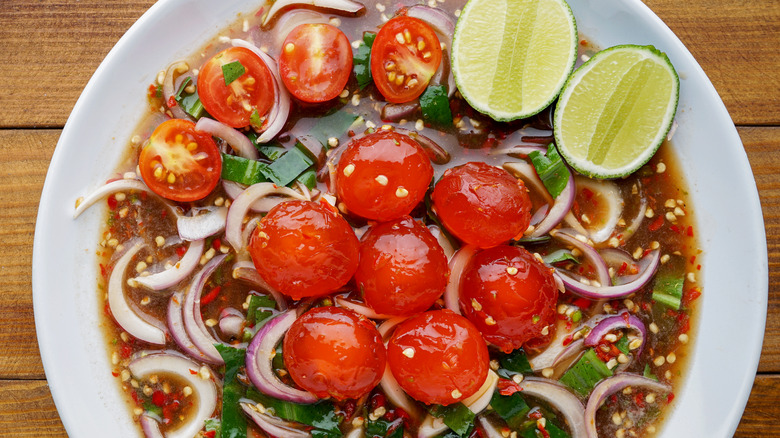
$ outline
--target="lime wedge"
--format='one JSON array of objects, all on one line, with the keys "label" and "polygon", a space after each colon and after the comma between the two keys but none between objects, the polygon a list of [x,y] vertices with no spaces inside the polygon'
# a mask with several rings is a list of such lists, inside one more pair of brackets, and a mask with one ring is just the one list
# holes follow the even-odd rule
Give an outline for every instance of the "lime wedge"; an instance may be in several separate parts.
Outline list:
[{"label": "lime wedge", "polygon": [[469,0],[460,15],[454,33],[452,51],[452,68],[456,83],[461,94],[471,106],[498,121],[508,121],[531,116],[548,107],[559,93],[572,70],[577,56],[577,33],[575,21],[569,6],[562,0]]},{"label": "lime wedge", "polygon": [[580,67],[569,78],[556,106],[553,123],[556,144],[560,153],[570,166],[586,176],[602,178],[615,178],[625,176],[637,170],[651,158],[663,141],[672,123],[677,108],[679,88],[679,78],[667,56],[651,46],[621,45],[601,51]]}]

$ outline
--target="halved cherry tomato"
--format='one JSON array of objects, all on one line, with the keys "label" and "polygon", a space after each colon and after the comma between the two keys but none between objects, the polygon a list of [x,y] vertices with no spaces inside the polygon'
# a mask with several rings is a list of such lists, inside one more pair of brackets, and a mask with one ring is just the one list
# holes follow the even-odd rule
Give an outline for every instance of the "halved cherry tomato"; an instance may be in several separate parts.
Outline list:
[{"label": "halved cherry tomato", "polygon": [[348,39],[342,31],[330,24],[302,24],[293,29],[285,39],[279,59],[279,70],[283,84],[296,98],[308,102],[325,102],[338,96],[344,88],[352,72],[352,50]]},{"label": "halved cherry tomato", "polygon": [[446,288],[448,268],[446,255],[436,239],[426,227],[419,224],[407,215],[398,219],[375,225],[363,236],[360,247],[360,259],[355,277],[358,288],[363,291],[365,302],[378,313],[398,316],[415,314],[428,309]]},{"label": "halved cherry tomato", "polygon": [[424,22],[416,18],[405,16],[398,16],[387,22],[378,32],[372,47],[370,66],[374,82],[381,93],[389,102],[398,103],[408,102],[420,96],[439,67],[442,56],[440,43],[434,31]]},{"label": "halved cherry tomato", "polygon": [[310,310],[295,321],[285,336],[283,346],[284,362],[291,377],[296,384],[322,398],[331,397],[337,400],[362,397],[376,386],[381,378],[386,366],[386,351],[379,332],[371,321],[347,309],[332,307],[319,307]]},{"label": "halved cherry tomato", "polygon": [[252,234],[249,245],[249,252],[257,270],[263,279],[280,292],[295,299],[325,295],[346,284],[351,278],[357,268],[359,251],[359,242],[352,228],[338,213],[317,203],[306,201],[288,201],[275,206],[261,221]]},{"label": "halved cherry tomato", "polygon": [[506,352],[519,348],[530,342],[534,345],[554,334],[558,292],[551,270],[525,249],[506,245],[502,245],[479,251],[466,266],[461,281],[460,306],[467,318],[479,329],[486,340]]},{"label": "halved cherry tomato", "polygon": [[365,218],[380,221],[387,221],[410,213],[415,206],[422,200],[433,176],[433,170],[430,160],[418,143],[408,136],[388,130],[382,130],[352,141],[341,156],[337,170],[337,190],[339,201],[344,203],[348,211]]},{"label": "halved cherry tomato", "polygon": [[180,202],[190,202],[204,198],[215,188],[220,179],[222,162],[218,148],[210,135],[195,130],[195,124],[191,121],[179,119],[171,119],[160,124],[153,132],[148,142],[143,146],[139,158],[139,167],[142,179],[153,192],[167,199]]},{"label": "halved cherry tomato", "polygon": [[432,200],[437,213],[445,227],[458,238],[468,243],[485,248],[497,245],[512,239],[526,230],[530,222],[530,212],[532,202],[522,181],[513,177],[505,170],[480,162],[469,162],[464,165],[447,170],[436,185],[432,194]]},{"label": "halved cherry tomato", "polygon": [[462,400],[474,394],[485,381],[489,366],[489,358],[486,344],[479,332],[469,320],[446,309],[419,314],[399,324],[388,343],[387,350],[388,363],[394,376],[405,392],[417,400],[427,404],[449,405]]},{"label": "halved cherry tomato", "polygon": [[[247,48],[239,47],[232,47],[219,52],[207,61],[202,67],[198,76],[197,88],[199,96],[206,111],[220,121],[234,128],[241,128],[249,125],[252,114],[256,111],[260,118],[264,117],[270,109],[275,99],[272,73],[260,57]],[[222,66],[238,61],[246,72],[226,85]]]}]

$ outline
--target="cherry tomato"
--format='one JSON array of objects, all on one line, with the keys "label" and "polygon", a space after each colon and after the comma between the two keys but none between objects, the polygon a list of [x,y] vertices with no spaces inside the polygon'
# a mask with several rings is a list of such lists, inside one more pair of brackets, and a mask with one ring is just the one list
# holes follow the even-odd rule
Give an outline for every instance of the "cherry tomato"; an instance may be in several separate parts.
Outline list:
[{"label": "cherry tomato", "polygon": [[278,291],[295,299],[325,295],[346,284],[351,278],[357,268],[359,249],[359,242],[352,229],[338,213],[317,203],[306,201],[288,201],[275,206],[261,221],[253,232],[250,240],[249,251],[252,259],[261,277]]},{"label": "cherry tomato", "polygon": [[354,277],[359,289],[363,291],[365,302],[378,313],[397,316],[419,313],[429,308],[444,291],[447,282],[448,262],[443,250],[436,239],[426,227],[419,224],[407,215],[401,218],[375,225],[362,237],[360,248],[360,260]]},{"label": "cherry tomato", "polygon": [[296,98],[308,102],[325,102],[338,96],[344,88],[352,72],[352,51],[349,41],[343,32],[330,24],[302,24],[293,29],[284,41],[279,59],[279,70],[282,81],[286,87]]},{"label": "cherry tomato", "polygon": [[[199,96],[206,111],[220,121],[234,128],[241,128],[249,125],[252,114],[256,111],[259,117],[264,117],[270,109],[274,101],[274,87],[272,73],[260,57],[247,48],[239,47],[232,47],[218,53],[208,60],[202,67],[198,76],[197,87]],[[222,67],[238,61],[245,72],[226,86]]]},{"label": "cherry tomato", "polygon": [[484,338],[504,351],[509,352],[531,342],[535,346],[541,338],[551,337],[555,328],[556,308],[558,292],[551,270],[525,249],[506,245],[501,245],[478,252],[467,265],[461,279],[460,306],[467,318],[481,331]]},{"label": "cherry tomato", "polygon": [[286,334],[283,343],[284,362],[291,377],[296,384],[322,398],[331,397],[337,400],[362,397],[376,386],[384,373],[386,362],[386,351],[380,335],[375,326],[371,321],[347,309],[332,307],[319,307],[310,310],[297,319]]},{"label": "cherry tomato", "polygon": [[512,239],[525,231],[530,223],[530,213],[532,202],[522,181],[513,177],[505,170],[480,162],[469,162],[464,165],[447,170],[435,187],[432,196],[432,200],[437,213],[445,227],[454,235],[465,242],[484,248],[494,246]]},{"label": "cherry tomato", "polygon": [[440,43],[434,31],[424,22],[416,18],[405,16],[398,16],[387,22],[377,34],[372,47],[370,66],[374,82],[381,93],[389,102],[398,103],[408,102],[420,96],[439,67],[442,56]]},{"label": "cherry tomato", "polygon": [[460,401],[474,394],[485,381],[489,366],[489,358],[486,344],[476,327],[465,318],[446,309],[427,312],[415,316],[399,324],[388,343],[387,352],[390,369],[401,387],[412,397],[424,403],[447,405]]},{"label": "cherry tomato", "polygon": [[407,136],[388,130],[382,130],[351,141],[342,155],[338,163],[336,184],[339,201],[344,203],[348,211],[365,218],[380,221],[387,221],[410,213],[415,206],[422,200],[433,176],[433,168],[427,155],[416,141]]},{"label": "cherry tomato", "polygon": [[148,142],[143,146],[139,158],[139,167],[142,179],[153,192],[167,199],[180,202],[190,202],[204,198],[215,188],[220,179],[222,162],[218,148],[210,135],[195,130],[195,124],[191,121],[179,119],[171,119],[160,124],[153,132]]}]

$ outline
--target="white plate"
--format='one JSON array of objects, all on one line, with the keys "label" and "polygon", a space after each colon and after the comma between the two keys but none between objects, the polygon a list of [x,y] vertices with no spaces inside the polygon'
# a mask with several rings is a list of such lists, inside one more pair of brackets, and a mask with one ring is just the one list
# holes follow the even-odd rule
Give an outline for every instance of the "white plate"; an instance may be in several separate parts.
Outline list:
[{"label": "white plate", "polygon": [[[33,254],[33,295],[38,341],[51,392],[65,428],[71,437],[134,437],[138,435],[111,371],[103,335],[98,327],[99,306],[95,287],[98,276],[95,255],[101,212],[93,208],[77,220],[71,219],[75,200],[103,182],[115,165],[146,106],[145,91],[160,69],[198,48],[236,18],[238,12],[248,13],[259,5],[246,0],[162,0],[149,9],[108,54],[82,93],[62,133],[50,165],[39,207]],[[737,426],[752,385],[761,349],[765,323],[768,285],[766,241],[757,189],[744,149],[724,105],[696,61],[670,30],[640,0],[569,0],[581,32],[601,47],[627,43],[651,44],[668,54],[682,80],[674,146],[689,184],[700,244],[705,251],[701,258],[702,307],[691,362],[682,390],[676,394],[676,407],[663,429],[663,436],[731,437]]]}]

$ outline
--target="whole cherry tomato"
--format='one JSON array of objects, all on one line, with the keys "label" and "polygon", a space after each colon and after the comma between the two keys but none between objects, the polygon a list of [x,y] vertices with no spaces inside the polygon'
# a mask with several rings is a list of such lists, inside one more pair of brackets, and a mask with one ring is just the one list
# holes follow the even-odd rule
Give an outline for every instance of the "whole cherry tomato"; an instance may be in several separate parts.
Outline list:
[{"label": "whole cherry tomato", "polygon": [[249,251],[256,268],[263,279],[280,292],[295,299],[325,295],[346,284],[351,278],[357,268],[359,248],[359,242],[351,227],[335,210],[310,201],[289,201],[280,204],[270,210],[253,232],[249,245]]},{"label": "whole cherry tomato", "polygon": [[408,136],[389,130],[382,130],[353,140],[342,154],[338,164],[336,182],[339,201],[343,203],[350,212],[367,219],[386,221],[408,214],[423,198],[433,176],[433,170],[430,160],[418,143]]},{"label": "whole cherry tomato", "polygon": [[376,326],[369,320],[347,309],[332,307],[319,307],[310,310],[297,319],[286,334],[283,343],[283,352],[285,365],[291,377],[296,384],[322,398],[331,397],[337,400],[362,397],[376,386],[384,373],[386,362],[386,350]]},{"label": "whole cherry tomato", "polygon": [[160,124],[153,132],[149,140],[142,148],[138,163],[142,179],[153,192],[167,199],[180,202],[190,202],[204,198],[215,188],[220,179],[222,162],[218,148],[210,135],[195,130],[195,124],[191,121],[179,119],[171,119]]},{"label": "whole cherry tomato", "polygon": [[467,318],[479,329],[486,340],[507,353],[530,343],[535,346],[541,340],[552,336],[555,328],[556,308],[558,292],[551,270],[525,249],[506,245],[502,245],[479,251],[470,261],[464,271],[460,285],[460,306]]},{"label": "whole cherry tomato", "polygon": [[501,244],[523,233],[529,226],[532,202],[522,181],[513,177],[503,169],[480,162],[470,162],[461,166],[446,170],[434,189],[432,199],[436,211],[444,226],[454,235],[465,242],[484,248]]},{"label": "whole cherry tomato", "polygon": [[397,316],[414,314],[428,309],[444,291],[447,281],[448,265],[446,255],[436,239],[426,227],[417,223],[409,215],[401,218],[375,225],[362,237],[360,248],[360,259],[355,277],[358,288],[363,292],[365,303],[379,313]]},{"label": "whole cherry tomato", "polygon": [[486,344],[478,330],[465,318],[446,309],[427,312],[414,316],[399,324],[388,343],[387,349],[388,361],[391,371],[401,387],[413,398],[427,404],[449,405],[465,399],[475,393],[485,381],[489,366],[489,358]]}]

